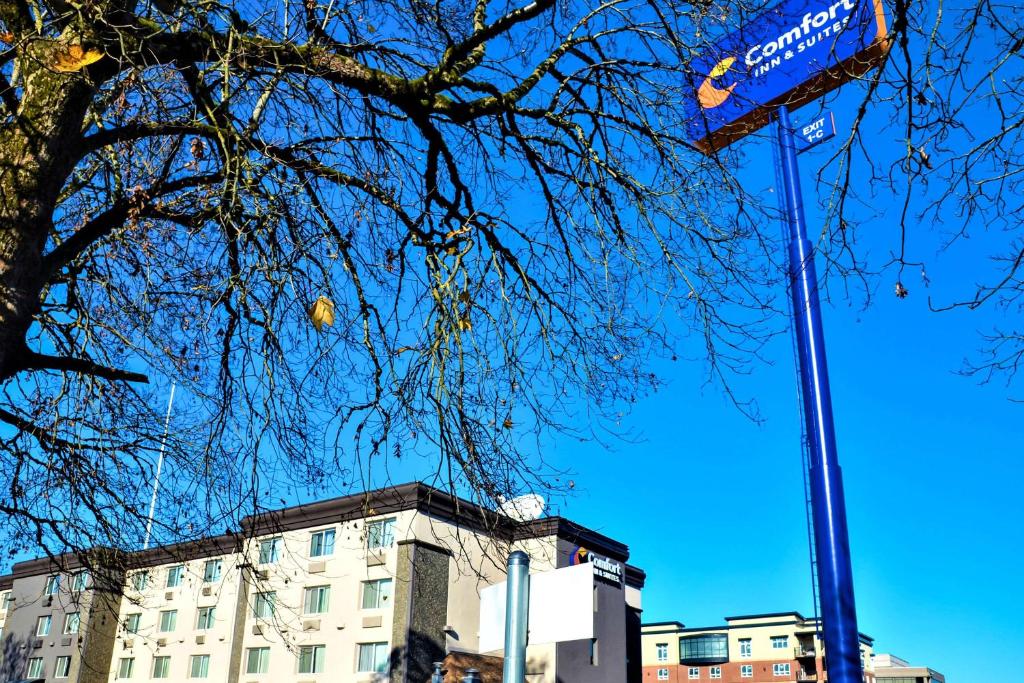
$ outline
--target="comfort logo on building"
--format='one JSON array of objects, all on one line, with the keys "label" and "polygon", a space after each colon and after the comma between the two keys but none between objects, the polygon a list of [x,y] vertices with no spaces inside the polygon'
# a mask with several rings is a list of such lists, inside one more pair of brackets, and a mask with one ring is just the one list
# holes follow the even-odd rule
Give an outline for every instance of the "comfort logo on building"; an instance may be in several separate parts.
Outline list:
[{"label": "comfort logo on building", "polygon": [[576,546],[570,557],[570,566],[585,564],[593,564],[595,576],[621,586],[623,579],[623,564],[615,560],[594,553],[582,546]]},{"label": "comfort logo on building", "polygon": [[588,563],[589,559],[589,555],[590,551],[581,546],[577,546],[570,557],[570,566]]}]

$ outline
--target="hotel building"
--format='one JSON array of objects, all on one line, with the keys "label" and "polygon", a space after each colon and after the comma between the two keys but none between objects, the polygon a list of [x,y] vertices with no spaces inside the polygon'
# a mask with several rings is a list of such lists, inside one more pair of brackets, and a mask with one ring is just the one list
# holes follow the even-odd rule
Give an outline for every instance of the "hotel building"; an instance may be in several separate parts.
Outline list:
[{"label": "hotel building", "polygon": [[616,570],[594,573],[593,639],[531,645],[526,653],[529,683],[620,683],[640,680],[640,597],[644,572],[627,565],[628,547],[559,516],[517,521],[425,485],[414,483],[244,518],[238,532],[123,556],[86,571],[71,557],[15,564],[11,575],[0,578],[0,593],[10,595],[2,635],[0,680],[35,677],[56,683],[95,683],[126,680],[213,681],[228,683],[427,683],[434,661],[446,661],[453,671],[481,661],[490,672],[501,652],[480,652],[480,590],[505,579],[505,559],[512,550],[524,550],[531,557],[531,573],[566,567],[582,558]]},{"label": "hotel building", "polygon": [[914,666],[902,659],[890,654],[875,654],[872,659],[877,683],[945,683],[944,675],[928,667]]},{"label": "hotel building", "polygon": [[[687,683],[693,681],[713,681],[723,683],[778,683],[828,681],[823,660],[823,647],[818,635],[818,622],[795,612],[785,612],[727,617],[723,626],[688,628],[678,622],[649,623],[642,626],[643,683],[666,681],[672,683]],[[861,658],[867,683],[875,683],[871,660],[873,639],[860,633]]]}]

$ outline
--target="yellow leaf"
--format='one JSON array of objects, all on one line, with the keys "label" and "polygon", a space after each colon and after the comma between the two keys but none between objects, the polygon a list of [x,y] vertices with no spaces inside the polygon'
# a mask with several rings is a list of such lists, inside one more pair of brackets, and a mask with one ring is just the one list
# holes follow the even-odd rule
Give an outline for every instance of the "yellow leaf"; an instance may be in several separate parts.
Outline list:
[{"label": "yellow leaf", "polygon": [[311,306],[308,313],[312,323],[318,332],[322,331],[323,325],[332,326],[334,321],[334,305],[332,301],[324,296],[320,296]]},{"label": "yellow leaf", "polygon": [[0,42],[11,44],[14,42],[14,37],[12,33],[6,32],[0,32]]},{"label": "yellow leaf", "polygon": [[68,45],[66,46],[58,46],[55,51],[56,62],[51,67],[56,71],[64,73],[76,72],[89,65],[98,61],[104,56],[104,52],[94,49],[86,49],[79,45]]},{"label": "yellow leaf", "polygon": [[464,316],[459,318],[458,323],[460,331],[468,331],[472,330],[472,325],[470,320],[468,316]]}]

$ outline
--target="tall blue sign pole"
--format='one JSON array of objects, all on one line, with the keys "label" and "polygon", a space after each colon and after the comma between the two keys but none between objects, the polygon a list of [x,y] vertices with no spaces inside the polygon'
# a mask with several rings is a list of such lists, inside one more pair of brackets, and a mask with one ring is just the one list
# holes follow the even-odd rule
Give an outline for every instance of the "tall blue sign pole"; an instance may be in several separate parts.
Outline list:
[{"label": "tall blue sign pole", "polygon": [[789,280],[807,439],[811,455],[809,476],[823,635],[826,646],[828,677],[832,683],[862,683],[862,672],[842,478],[837,452],[813,247],[808,238],[799,179],[796,144],[787,106],[779,106],[777,129],[786,222],[788,226]]},{"label": "tall blue sign pole", "polygon": [[[690,65],[694,97],[689,101],[688,134],[695,148],[710,155],[777,119],[785,215],[789,241],[789,279],[806,434],[810,452],[808,472],[825,658],[830,683],[863,683],[843,487],[837,454],[813,248],[808,238],[799,182],[796,144],[789,110],[820,99],[823,94],[876,67],[890,46],[881,0],[785,0],[719,40]],[[802,130],[809,146],[822,139],[825,120],[819,119]]]}]

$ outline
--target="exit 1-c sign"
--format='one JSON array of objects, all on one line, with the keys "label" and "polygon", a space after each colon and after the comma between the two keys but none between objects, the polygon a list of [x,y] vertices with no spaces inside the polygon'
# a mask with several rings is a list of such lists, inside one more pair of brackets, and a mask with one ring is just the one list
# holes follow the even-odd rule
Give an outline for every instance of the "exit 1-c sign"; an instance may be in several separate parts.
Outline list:
[{"label": "exit 1-c sign", "polygon": [[794,137],[798,153],[802,153],[835,136],[836,128],[833,114],[829,112],[824,112],[806,124],[798,125],[793,130]]}]

